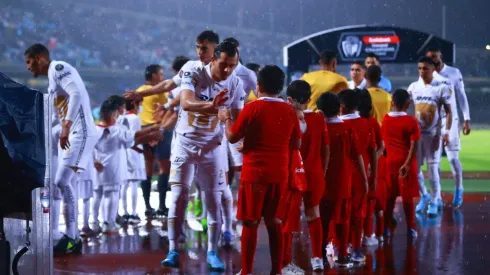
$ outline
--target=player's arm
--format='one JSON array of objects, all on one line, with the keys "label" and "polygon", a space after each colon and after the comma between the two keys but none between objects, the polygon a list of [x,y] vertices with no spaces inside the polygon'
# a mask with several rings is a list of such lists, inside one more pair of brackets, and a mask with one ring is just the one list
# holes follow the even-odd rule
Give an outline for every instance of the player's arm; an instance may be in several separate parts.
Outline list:
[{"label": "player's arm", "polygon": [[221,91],[214,97],[213,101],[207,101],[197,100],[195,96],[195,88],[198,83],[195,79],[197,78],[197,72],[191,69],[183,72],[182,83],[181,81],[180,104],[181,108],[185,111],[195,112],[202,113],[217,113],[217,107],[222,106],[228,99],[227,97],[228,91],[226,88]]},{"label": "player's arm", "polygon": [[236,78],[236,81],[233,86],[234,96],[232,103],[231,101],[230,110],[231,118],[232,118],[234,122],[239,116],[240,113],[244,107],[245,102],[245,98],[247,95],[244,88],[244,84],[240,79]]},{"label": "player's arm", "polygon": [[455,95],[457,100],[457,104],[460,108],[463,114],[464,119],[463,132],[465,135],[469,134],[471,130],[470,127],[470,113],[468,101],[467,96],[465,91],[463,79],[461,74],[458,70],[458,75],[459,77],[457,81],[457,83],[455,83]]},{"label": "player's arm", "polygon": [[240,114],[237,119],[233,123],[230,110],[226,108],[219,111],[218,115],[221,122],[225,123],[225,135],[229,143],[233,144],[237,142],[242,139],[245,135],[247,131],[248,126],[252,117],[252,112],[248,110],[250,110],[250,105],[246,105]]},{"label": "player's arm", "polygon": [[403,178],[406,177],[410,168],[410,165],[415,157],[419,145],[420,135],[420,130],[419,125],[417,121],[413,120],[412,125],[412,129],[410,138],[411,140],[409,152],[405,161],[403,165],[400,169],[399,172],[399,176]]},{"label": "player's arm", "polygon": [[178,112],[173,109],[169,109],[165,114],[160,124],[160,128],[167,129],[173,128],[175,126],[178,119]]},{"label": "player's arm", "polygon": [[370,165],[370,179],[369,185],[371,193],[376,191],[376,185],[378,166],[378,160],[377,151],[374,140],[372,140],[372,145],[369,149]]},{"label": "player's arm", "polygon": [[330,145],[329,147],[330,142],[329,138],[328,129],[325,122],[324,121],[323,116],[322,116],[320,121],[324,127],[322,140],[321,155],[323,165],[324,175],[325,176],[328,169],[330,157]]},{"label": "player's arm", "polygon": [[348,84],[346,80],[339,82],[333,87],[335,88],[332,88],[332,92],[336,93],[336,94],[345,89],[348,89]]},{"label": "player's arm", "polygon": [[450,91],[448,86],[444,85],[442,89],[441,100],[442,107],[443,107],[446,114],[446,128],[445,128],[443,133],[444,145],[446,145],[449,139],[448,134],[451,128],[452,124],[452,113],[450,103]]}]

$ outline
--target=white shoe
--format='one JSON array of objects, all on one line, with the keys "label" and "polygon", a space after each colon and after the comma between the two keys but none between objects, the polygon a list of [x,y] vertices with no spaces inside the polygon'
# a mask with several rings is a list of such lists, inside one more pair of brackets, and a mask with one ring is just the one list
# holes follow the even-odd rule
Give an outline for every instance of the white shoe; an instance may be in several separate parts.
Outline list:
[{"label": "white shoe", "polygon": [[312,267],[313,271],[322,271],[324,270],[324,266],[323,259],[319,258],[320,257],[314,257],[316,258],[312,258],[310,262],[311,262]]},{"label": "white shoe", "polygon": [[285,275],[304,275],[305,273],[302,269],[291,263],[290,263],[282,269],[282,274]]},{"label": "white shoe", "polygon": [[193,231],[202,232],[204,231],[204,229],[200,221],[196,219],[189,219],[188,217],[187,222],[188,225]]},{"label": "white shoe", "polygon": [[367,237],[367,236],[363,238],[363,246],[370,247],[375,247],[379,245],[379,243],[375,236]]},{"label": "white shoe", "polygon": [[105,234],[110,234],[112,228],[111,227],[108,222],[104,222],[102,226],[102,233]]},{"label": "white shoe", "polygon": [[334,247],[332,242],[330,242],[326,247],[326,253],[327,257],[329,257],[334,258],[335,254]]},{"label": "white shoe", "polygon": [[242,234],[243,226],[241,223],[238,223],[236,226],[236,232],[238,237],[241,238]]},{"label": "white shoe", "polygon": [[382,235],[377,237],[378,241],[379,245],[380,244],[384,242],[384,238]]}]

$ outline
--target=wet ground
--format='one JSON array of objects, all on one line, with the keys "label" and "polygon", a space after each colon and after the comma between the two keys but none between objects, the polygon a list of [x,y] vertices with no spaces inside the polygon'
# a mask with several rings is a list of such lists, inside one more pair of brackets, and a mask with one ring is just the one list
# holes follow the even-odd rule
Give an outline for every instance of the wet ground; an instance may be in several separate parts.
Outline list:
[{"label": "wet ground", "polygon": [[[460,210],[453,210],[449,204],[452,197],[450,193],[444,197],[446,204],[440,217],[430,219],[423,215],[417,217],[419,236],[414,243],[408,242],[406,236],[406,228],[403,215],[398,214],[399,222],[393,242],[376,248],[366,249],[368,255],[366,265],[357,266],[347,271],[328,267],[323,274],[488,274],[490,259],[490,194],[465,194],[465,203]],[[131,227],[121,230],[119,235],[88,238],[84,244],[83,255],[55,257],[55,274],[65,275],[72,274],[223,274],[236,274],[240,269],[240,252],[239,242],[233,250],[221,249],[219,254],[228,266],[225,273],[212,273],[207,271],[205,260],[207,235],[188,230],[187,252],[181,254],[181,265],[179,270],[160,267],[160,261],[163,260],[168,250],[166,232],[162,230],[162,222],[153,221],[149,223],[144,223],[136,228]],[[267,233],[263,224],[259,232],[259,240],[255,257],[254,274],[269,274],[270,266]],[[298,233],[294,240],[293,258],[296,264],[311,274],[309,263],[309,239],[306,229],[302,233]]]}]

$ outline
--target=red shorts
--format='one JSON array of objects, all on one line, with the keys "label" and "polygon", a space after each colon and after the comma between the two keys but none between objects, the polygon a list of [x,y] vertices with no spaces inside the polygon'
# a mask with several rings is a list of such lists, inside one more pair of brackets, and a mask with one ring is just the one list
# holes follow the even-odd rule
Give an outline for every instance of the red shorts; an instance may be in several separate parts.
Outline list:
[{"label": "red shorts", "polygon": [[412,199],[419,196],[419,191],[418,176],[416,171],[409,171],[408,175],[404,178],[400,178],[398,173],[393,173],[389,174],[389,180],[391,188],[390,193],[390,197],[393,198],[400,196],[404,199]]},{"label": "red shorts", "polygon": [[300,223],[302,195],[302,192],[294,190],[288,190],[285,198],[286,204],[286,211],[285,216],[283,222],[285,232],[300,232]]},{"label": "red shorts", "polygon": [[352,203],[351,212],[352,210],[351,215],[354,218],[363,218],[366,216],[367,200],[367,196],[356,196],[352,198],[351,205]]},{"label": "red shorts", "polygon": [[285,193],[283,189],[287,185],[280,183],[266,184],[262,183],[240,182],[237,206],[237,219],[244,221],[259,221],[262,217],[284,219],[286,208],[286,201],[284,198]]},{"label": "red shorts", "polygon": [[313,207],[318,206],[322,200],[324,196],[325,186],[324,181],[322,181],[318,183],[318,184],[313,190],[304,192],[303,195],[304,202],[305,206],[305,209],[309,209]]},{"label": "red shorts", "polygon": [[345,224],[350,222],[351,210],[352,205],[351,204],[351,199],[341,199],[339,200],[323,200],[320,205],[320,211],[322,219],[326,219],[328,223],[329,222],[333,221],[334,224]]}]

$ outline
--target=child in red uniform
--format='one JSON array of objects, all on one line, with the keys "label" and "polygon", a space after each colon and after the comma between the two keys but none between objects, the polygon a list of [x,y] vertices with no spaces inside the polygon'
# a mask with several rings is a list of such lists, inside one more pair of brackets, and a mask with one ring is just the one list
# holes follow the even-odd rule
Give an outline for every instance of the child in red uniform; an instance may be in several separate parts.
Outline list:
[{"label": "child in red uniform", "polygon": [[[388,195],[385,223],[390,223],[393,217],[393,213],[396,197],[401,196],[403,201],[403,206],[407,222],[407,236],[413,238],[417,237],[417,233],[415,229],[415,217],[414,198],[419,196],[418,180],[417,176],[418,170],[416,156],[417,146],[421,136],[420,131],[419,124],[415,118],[406,113],[410,105],[410,96],[407,91],[400,89],[393,94],[392,107],[392,111],[384,117],[381,129],[383,139],[385,143],[387,156],[386,162],[387,166],[387,176],[391,191]],[[385,225],[389,228],[389,224]]]},{"label": "child in red uniform", "polygon": [[318,109],[321,110],[327,119],[327,124],[330,142],[330,155],[329,166],[325,176],[326,188],[320,207],[324,238],[328,237],[329,224],[332,219],[335,223],[336,235],[338,242],[338,257],[337,264],[341,267],[349,267],[353,265],[347,253],[347,248],[349,236],[349,227],[351,211],[352,189],[352,174],[356,170],[361,176],[365,192],[367,192],[368,186],[368,181],[361,154],[358,148],[357,136],[351,127],[338,117],[340,110],[340,105],[339,98],[333,93],[328,92],[321,95],[317,102]]},{"label": "child in red uniform", "polygon": [[[377,120],[371,115],[373,106],[370,94],[366,89],[357,91],[359,96],[359,103],[358,110],[361,117],[367,120],[371,128],[373,129],[376,146],[376,155],[378,159],[378,171],[376,181],[376,188],[375,192],[368,192],[368,198],[366,212],[366,217],[364,221],[364,231],[363,246],[376,246],[381,242],[383,242],[384,223],[383,212],[385,208],[385,187],[386,189],[385,162],[384,151],[385,149],[381,134],[381,128]],[[373,237],[373,216],[376,215],[376,237]]]},{"label": "child in red uniform", "polygon": [[[375,143],[373,130],[366,119],[361,118],[357,113],[358,99],[358,93],[350,89],[347,89],[340,92],[338,95],[341,105],[341,114],[340,119],[342,119],[346,125],[352,129],[358,137],[358,146],[359,152],[362,156],[366,173],[369,174],[369,192],[374,193],[376,188],[375,183],[376,183],[377,167],[376,147]],[[351,227],[352,259],[353,262],[364,262],[366,258],[362,250],[361,244],[363,229],[363,223],[366,213],[367,190],[365,188],[363,179],[360,174],[353,170],[352,181],[352,198]]]},{"label": "child in red uniform", "polygon": [[301,137],[299,123],[294,109],[278,97],[283,87],[285,76],[279,67],[272,65],[263,67],[258,74],[258,80],[257,91],[259,99],[246,105],[232,126],[229,110],[220,111],[219,116],[226,126],[226,136],[230,143],[235,143],[244,137],[243,146],[243,164],[239,190],[237,218],[243,222],[243,229],[241,238],[242,258],[242,269],[241,274],[251,274],[257,241],[257,231],[260,220],[263,216],[268,231],[272,268],[271,274],[281,274],[283,246],[283,230],[282,221],[285,215],[284,194],[287,188],[289,173],[289,151],[300,149]]},{"label": "child in red uniform", "polygon": [[324,269],[322,250],[323,232],[320,216],[319,205],[325,191],[325,183],[324,179],[329,159],[329,138],[324,116],[320,113],[310,111],[306,110],[311,96],[311,87],[306,81],[300,80],[296,80],[291,83],[287,89],[288,102],[296,108],[304,111],[305,129],[302,137],[301,148],[301,156],[303,160],[306,177],[307,188],[303,195],[303,199],[305,206],[305,214],[308,222],[308,226],[312,248],[312,256],[311,263],[313,271],[320,271]]}]

